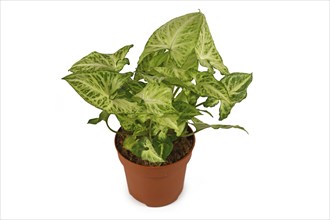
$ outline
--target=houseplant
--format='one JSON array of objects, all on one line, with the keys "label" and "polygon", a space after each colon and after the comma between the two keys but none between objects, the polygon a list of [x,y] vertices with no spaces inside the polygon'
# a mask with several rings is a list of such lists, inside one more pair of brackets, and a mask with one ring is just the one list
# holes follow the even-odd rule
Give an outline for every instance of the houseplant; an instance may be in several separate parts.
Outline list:
[{"label": "houseplant", "polygon": [[[164,24],[153,33],[147,42],[134,72],[120,73],[124,66],[130,62],[125,56],[134,45],[126,45],[113,54],[104,54],[96,52],[92,52],[77,62],[69,69],[72,73],[64,78],[86,102],[102,110],[97,118],[90,119],[87,123],[94,124],[104,121],[109,129],[116,133],[115,142],[119,157],[125,168],[129,191],[135,198],[149,206],[162,206],[173,202],[179,195],[182,189],[186,165],[190,158],[195,141],[195,133],[207,128],[232,128],[245,129],[239,126],[216,124],[210,125],[201,121],[197,116],[205,114],[211,115],[207,108],[216,107],[220,102],[219,113],[219,121],[227,118],[235,104],[240,102],[247,97],[247,89],[252,80],[252,74],[237,72],[231,74],[224,64],[215,46],[205,17],[200,11],[175,18]],[[108,124],[108,118],[113,113],[120,122],[121,128],[117,132]],[[221,74],[221,79],[217,80],[213,74]],[[201,71],[201,66],[206,67],[206,71]],[[194,127],[194,132],[189,126]]]}]

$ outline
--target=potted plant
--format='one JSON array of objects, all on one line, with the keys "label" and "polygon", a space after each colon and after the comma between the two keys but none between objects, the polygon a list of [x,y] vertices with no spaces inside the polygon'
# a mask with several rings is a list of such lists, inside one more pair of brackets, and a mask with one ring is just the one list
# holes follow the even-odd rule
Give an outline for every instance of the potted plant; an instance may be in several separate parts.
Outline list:
[{"label": "potted plant", "polygon": [[[220,129],[237,128],[246,131],[243,127],[231,125],[217,124],[210,125],[201,121],[198,116],[205,114],[213,116],[207,109],[219,105],[219,121],[224,120],[230,113],[235,104],[240,102],[247,97],[247,89],[252,80],[252,74],[238,72],[230,73],[217,50],[208,27],[204,14],[197,12],[175,18],[164,24],[153,33],[147,42],[134,72],[121,73],[124,66],[130,62],[125,56],[134,45],[126,45],[113,54],[104,54],[96,52],[92,52],[77,62],[69,69],[72,73],[64,78],[85,101],[102,111],[97,118],[90,119],[87,123],[94,124],[104,121],[109,129],[116,133],[115,144],[120,160],[124,166],[129,192],[133,197],[149,206],[163,206],[171,203],[177,199],[183,188],[185,171],[195,143],[195,133],[207,128]],[[121,128],[117,131],[110,127],[108,119],[113,113],[119,121]],[[222,78],[218,81],[213,75],[221,73]],[[201,71],[201,66],[206,67],[206,71]]]}]

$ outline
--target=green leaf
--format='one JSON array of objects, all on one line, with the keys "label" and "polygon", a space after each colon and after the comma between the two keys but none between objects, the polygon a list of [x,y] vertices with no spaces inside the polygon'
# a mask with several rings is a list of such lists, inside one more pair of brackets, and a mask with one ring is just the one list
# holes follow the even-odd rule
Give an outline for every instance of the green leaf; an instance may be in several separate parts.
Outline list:
[{"label": "green leaf", "polygon": [[154,67],[158,67],[164,65],[162,64],[169,60],[169,55],[168,50],[166,53],[164,48],[163,50],[161,50],[151,53],[143,59],[144,60],[140,63],[139,64],[137,68],[137,72],[144,72],[149,70]]},{"label": "green leaf", "polygon": [[175,101],[173,104],[174,107],[180,115],[179,117],[181,121],[187,121],[193,118],[194,116],[201,115],[201,113],[193,106],[185,102],[181,101]]},{"label": "green leaf", "polygon": [[217,98],[209,97],[207,99],[203,104],[204,107],[212,107],[216,106],[219,102],[219,100]]},{"label": "green leaf", "polygon": [[[130,135],[131,136],[127,136],[124,140],[123,145],[124,148],[128,150],[133,151],[133,148],[137,146],[138,142],[138,139],[137,141],[136,136]],[[140,153],[137,153],[138,155],[135,156],[139,156],[139,154]]]},{"label": "green leaf", "polygon": [[207,128],[220,129],[218,128],[226,129],[235,128],[240,129],[248,133],[243,127],[236,125],[228,125],[218,124],[210,125],[199,120],[200,119],[194,118],[192,119],[193,123],[192,124],[195,128],[196,129],[195,133],[196,133]]},{"label": "green leaf", "polygon": [[240,102],[247,97],[247,89],[249,85],[252,81],[252,74],[242,73],[233,73],[229,75],[227,75],[220,80],[220,83],[222,86],[226,91],[226,96],[229,98],[225,100],[221,100],[220,111],[220,120],[222,120],[226,118],[230,113],[235,104]]},{"label": "green leaf", "polygon": [[152,143],[158,155],[164,159],[165,161],[166,159],[172,151],[173,149],[173,143],[171,139],[170,138],[166,138],[161,140],[157,139],[153,140],[153,143]]},{"label": "green leaf", "polygon": [[165,77],[165,79],[170,78],[172,78],[179,81],[191,81],[193,78],[190,76],[189,71],[182,69],[177,68],[161,67],[155,67],[154,70],[158,72],[160,75]]},{"label": "green leaf", "polygon": [[186,61],[181,68],[181,69],[186,70],[192,70],[197,71],[198,69],[198,59],[197,59],[195,51],[193,51],[188,57]]},{"label": "green leaf", "polygon": [[151,141],[147,138],[143,138],[142,141],[144,148],[144,149],[141,153],[141,159],[146,160],[150,162],[164,162],[163,158],[157,153],[153,146]]},{"label": "green leaf", "polygon": [[223,100],[229,102],[230,102],[229,98],[228,98],[226,89],[225,88],[219,81],[214,78],[213,74],[212,74],[208,72],[200,72],[195,76],[196,80],[196,92],[200,95],[205,97],[209,97],[223,101]]},{"label": "green leaf", "polygon": [[97,124],[102,121],[106,121],[107,122],[110,115],[108,112],[104,111],[102,111],[99,116],[98,118],[94,118],[89,120],[88,123],[89,124]]},{"label": "green leaf", "polygon": [[209,72],[213,73],[214,72],[213,68],[219,70],[222,75],[226,75],[229,74],[228,68],[223,64],[223,61],[219,53],[216,48],[207,23],[206,19],[203,14],[203,22],[201,28],[200,35],[199,33],[199,38],[196,45],[195,50],[197,57],[201,65],[208,68]]},{"label": "green leaf", "polygon": [[182,67],[195,48],[195,45],[199,37],[200,33],[201,26],[203,21],[203,17],[202,13],[192,13],[179,17],[175,18],[163,25],[154,32],[149,39],[145,47],[143,52],[140,57],[138,63],[142,62],[146,56],[155,52],[164,50],[169,52],[169,56],[175,61],[178,67]]},{"label": "green leaf", "polygon": [[132,74],[131,73],[121,74],[113,72],[103,71],[98,71],[98,72],[82,74],[71,74],[63,78],[63,79],[67,81],[84,100],[90,104],[96,107],[109,113],[131,113],[139,111],[139,106],[134,102],[121,98],[116,98],[116,93],[119,88],[127,82],[129,81]]},{"label": "green leaf", "polygon": [[183,88],[181,92],[176,96],[175,101],[182,101],[194,106],[195,106],[199,97],[199,95],[194,92],[189,90],[190,86],[189,88],[187,87],[188,88]]},{"label": "green leaf", "polygon": [[95,51],[91,53],[84,57],[73,65],[69,70],[70,71],[74,73],[88,73],[97,71],[101,71],[105,70],[110,71],[117,72],[121,71],[126,64],[129,64],[129,60],[125,57],[129,50],[129,49],[133,47],[133,45],[127,45],[120,49],[116,52],[113,54],[106,54],[100,53]]},{"label": "green leaf", "polygon": [[173,96],[171,88],[162,83],[158,84],[153,82],[149,82],[139,93],[135,95],[136,97],[141,98],[144,102],[144,104],[146,107],[147,112],[155,115],[160,116],[164,115],[166,113],[174,112],[175,110],[172,105],[172,100]]},{"label": "green leaf", "polygon": [[177,132],[181,131],[180,130],[178,122],[179,117],[178,113],[173,113],[169,114],[163,114],[160,118],[160,116],[155,115],[152,117],[152,121],[156,122],[156,123],[161,125],[172,129],[176,131]]}]

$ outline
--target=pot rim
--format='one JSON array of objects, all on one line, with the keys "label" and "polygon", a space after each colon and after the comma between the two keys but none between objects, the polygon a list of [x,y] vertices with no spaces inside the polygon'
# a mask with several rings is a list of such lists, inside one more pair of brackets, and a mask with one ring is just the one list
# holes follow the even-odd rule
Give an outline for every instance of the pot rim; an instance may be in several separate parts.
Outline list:
[{"label": "pot rim", "polygon": [[[118,136],[117,132],[115,135],[114,142],[115,147],[117,152],[120,156],[122,158],[131,164],[136,166],[140,166],[144,168],[156,169],[168,167],[177,165],[178,164],[183,162],[188,157],[191,157],[192,152],[195,146],[195,140],[196,142],[195,135],[196,134],[190,135],[194,138],[193,139],[192,147],[186,155],[179,160],[173,163],[165,165],[157,166],[148,166],[135,163],[132,161],[124,157],[118,149],[116,143],[116,139]],[[118,130],[118,131],[123,128],[121,126]],[[192,129],[188,126],[191,131]],[[189,161],[190,158],[188,158]]]}]

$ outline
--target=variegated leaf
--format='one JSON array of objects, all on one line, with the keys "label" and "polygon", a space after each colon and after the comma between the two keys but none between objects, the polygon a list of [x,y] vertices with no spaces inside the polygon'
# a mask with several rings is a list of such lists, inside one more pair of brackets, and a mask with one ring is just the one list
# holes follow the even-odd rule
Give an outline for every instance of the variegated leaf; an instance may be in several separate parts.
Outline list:
[{"label": "variegated leaf", "polygon": [[180,121],[187,121],[193,118],[194,116],[201,115],[201,113],[193,106],[185,102],[181,101],[175,101],[173,104],[174,107],[180,115],[179,118]]},{"label": "variegated leaf", "polygon": [[151,141],[147,138],[143,138],[142,141],[144,148],[144,149],[141,153],[141,158],[142,160],[146,160],[150,162],[156,163],[157,162],[164,162],[163,158],[157,153],[153,146]]},{"label": "variegated leaf", "polygon": [[173,96],[171,88],[162,83],[158,84],[153,82],[149,82],[139,93],[135,95],[136,97],[141,98],[144,102],[145,107],[146,105],[147,112],[155,115],[160,116],[164,115],[165,113],[174,112],[175,110],[172,105],[172,100]]},{"label": "variegated leaf", "polygon": [[223,100],[227,102],[231,102],[230,101],[228,97],[227,92],[224,86],[217,80],[214,77],[211,73],[207,72],[200,72],[195,76],[196,80],[196,92],[200,95],[204,97],[211,97],[219,100]]},{"label": "variegated leaf", "polygon": [[152,146],[153,144],[155,150],[159,156],[165,160],[167,160],[166,159],[172,151],[173,147],[173,143],[171,139],[170,138],[166,138],[161,140],[157,139],[154,139],[152,143]]},{"label": "variegated leaf", "polygon": [[175,18],[163,25],[154,32],[149,39],[139,60],[139,64],[143,61],[145,57],[152,53],[166,49],[169,52],[170,56],[176,63],[180,68],[185,63],[187,59],[191,54],[199,37],[201,25],[203,21],[203,15],[200,13],[192,13],[179,17]]},{"label": "variegated leaf", "polygon": [[219,102],[219,100],[217,98],[209,97],[207,99],[203,104],[204,107],[212,107],[216,106]]},{"label": "variegated leaf", "polygon": [[159,74],[165,77],[165,79],[170,78],[172,78],[178,81],[191,81],[192,79],[192,78],[189,73],[189,71],[182,69],[177,68],[159,67],[154,67],[156,68],[152,68]]},{"label": "variegated leaf", "polygon": [[228,68],[223,64],[223,61],[219,53],[216,48],[207,23],[206,20],[205,16],[203,14],[203,20],[200,33],[199,36],[195,49],[197,57],[201,65],[208,68],[209,72],[214,72],[213,68],[215,68],[220,71],[221,74],[225,75],[229,74]]},{"label": "variegated leaf", "polygon": [[230,113],[231,109],[233,108],[235,104],[240,102],[247,97],[247,89],[249,85],[252,81],[252,74],[242,73],[233,73],[228,75],[227,75],[220,80],[221,88],[225,88],[227,97],[228,97],[228,100],[222,100],[221,98],[220,113],[220,120],[222,120],[226,118]]},{"label": "variegated leaf", "polygon": [[98,71],[98,72],[82,74],[71,74],[63,78],[63,79],[67,81],[85,101],[92,105],[109,113],[128,113],[137,112],[139,108],[137,103],[126,100],[122,98],[118,99],[115,98],[117,90],[127,81],[129,80],[132,74],[131,73],[121,74],[113,72],[103,71]]},{"label": "variegated leaf", "polygon": [[70,71],[74,73],[89,73],[97,71],[101,71],[104,70],[117,72],[121,71],[126,64],[129,64],[129,60],[125,57],[129,50],[134,45],[127,45],[120,49],[116,52],[113,54],[106,54],[100,53],[95,51],[84,57],[73,65],[69,70]]},{"label": "variegated leaf", "polygon": [[137,72],[144,72],[149,70],[154,67],[158,67],[163,65],[169,58],[169,55],[168,50],[166,53],[164,48],[163,50],[161,50],[151,53],[145,57],[141,63],[139,63],[137,68]]}]

